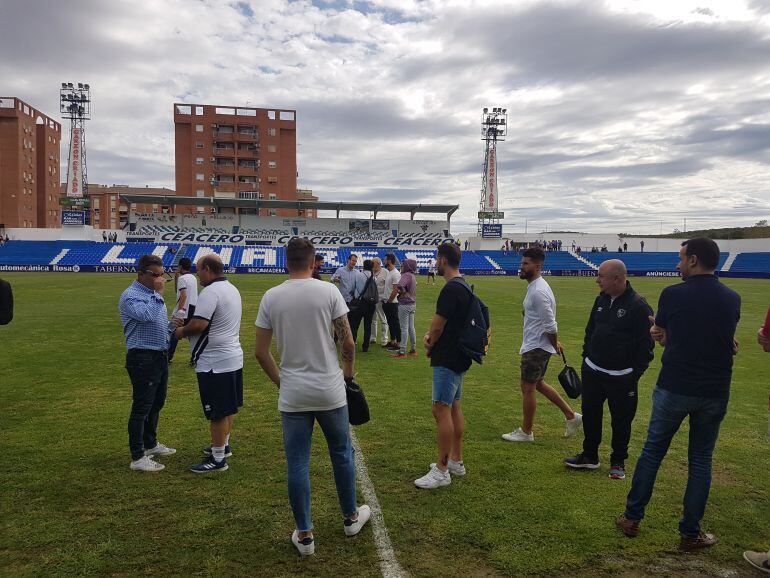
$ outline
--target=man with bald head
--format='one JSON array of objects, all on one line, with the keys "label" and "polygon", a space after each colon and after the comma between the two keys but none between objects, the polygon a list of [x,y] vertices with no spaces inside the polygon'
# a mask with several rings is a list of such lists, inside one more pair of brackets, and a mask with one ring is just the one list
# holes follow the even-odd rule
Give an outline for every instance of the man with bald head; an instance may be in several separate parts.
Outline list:
[{"label": "man with bald head", "polygon": [[594,303],[585,332],[582,372],[583,388],[582,405],[584,436],[583,451],[575,456],[563,459],[567,467],[579,469],[598,469],[600,465],[598,451],[602,435],[603,402],[608,401],[611,418],[612,435],[609,478],[625,479],[624,463],[627,456],[632,424],[637,408],[637,384],[653,357],[654,344],[650,332],[652,310],[643,297],[636,293],[626,278],[626,267],[622,261],[611,258],[600,265],[597,275],[597,283],[601,291]]},{"label": "man with bald head", "polygon": [[190,337],[192,360],[195,364],[200,396],[205,416],[210,422],[211,445],[203,450],[206,456],[201,463],[191,466],[189,471],[196,473],[222,472],[228,469],[226,458],[232,455],[229,444],[230,432],[234,416],[243,403],[243,381],[242,377],[243,355],[239,339],[242,305],[240,293],[225,277],[223,263],[217,254],[210,254],[199,259],[197,263],[197,273],[203,289],[199,295],[194,315],[187,325],[177,328],[174,335],[178,339]]}]

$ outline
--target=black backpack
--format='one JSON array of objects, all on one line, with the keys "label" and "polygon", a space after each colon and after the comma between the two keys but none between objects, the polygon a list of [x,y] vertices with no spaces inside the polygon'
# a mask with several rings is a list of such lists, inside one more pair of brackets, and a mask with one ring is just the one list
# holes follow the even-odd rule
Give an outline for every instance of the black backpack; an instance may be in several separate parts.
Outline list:
[{"label": "black backpack", "polygon": [[458,277],[454,279],[470,292],[470,299],[465,320],[459,336],[458,345],[460,352],[479,364],[483,364],[483,358],[488,352],[491,333],[491,328],[488,308],[475,294],[473,290],[462,277]]},{"label": "black backpack", "polygon": [[[358,298],[354,298],[351,303],[354,305],[362,304],[369,305],[375,305],[379,300],[379,294],[377,286],[374,280],[373,274],[367,278],[361,294]],[[350,292],[353,297],[355,292]]]}]

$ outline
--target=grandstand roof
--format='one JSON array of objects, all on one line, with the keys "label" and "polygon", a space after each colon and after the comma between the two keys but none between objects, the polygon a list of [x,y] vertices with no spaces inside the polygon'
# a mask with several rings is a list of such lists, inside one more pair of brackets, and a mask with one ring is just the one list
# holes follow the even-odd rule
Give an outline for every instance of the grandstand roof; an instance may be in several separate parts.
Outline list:
[{"label": "grandstand roof", "polygon": [[344,202],[288,200],[241,199],[220,197],[209,197],[203,198],[195,197],[122,194],[121,199],[126,202],[140,204],[155,203],[173,205],[213,206],[219,208],[281,209],[312,210],[336,211],[338,218],[340,211],[360,211],[373,212],[376,219],[379,212],[409,213],[413,220],[415,213],[432,213],[445,214],[448,218],[459,209],[459,205],[421,204]]}]

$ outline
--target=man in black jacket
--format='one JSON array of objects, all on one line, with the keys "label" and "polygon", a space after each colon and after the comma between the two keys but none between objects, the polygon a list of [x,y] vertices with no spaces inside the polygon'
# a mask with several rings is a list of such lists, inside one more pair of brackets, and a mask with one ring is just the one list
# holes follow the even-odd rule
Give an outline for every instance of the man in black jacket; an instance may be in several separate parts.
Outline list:
[{"label": "man in black jacket", "polygon": [[609,478],[625,479],[624,461],[627,457],[632,423],[637,409],[639,380],[653,358],[654,344],[650,332],[652,310],[645,300],[634,290],[626,279],[626,267],[622,261],[613,259],[603,262],[598,271],[597,280],[601,292],[595,300],[585,332],[582,372],[583,388],[582,405],[584,436],[583,451],[576,456],[563,459],[567,467],[581,469],[595,469],[599,468],[598,450],[602,435],[603,405],[607,399],[611,416],[612,444],[611,464]]},{"label": "man in black jacket", "polygon": [[5,325],[10,323],[13,317],[13,298],[11,286],[7,281],[0,279],[0,325]]}]

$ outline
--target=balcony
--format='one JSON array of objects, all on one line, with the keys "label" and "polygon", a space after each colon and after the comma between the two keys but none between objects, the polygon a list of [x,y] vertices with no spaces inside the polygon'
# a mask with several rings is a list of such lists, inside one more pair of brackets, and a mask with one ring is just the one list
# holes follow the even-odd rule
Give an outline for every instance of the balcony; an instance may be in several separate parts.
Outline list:
[{"label": "balcony", "polygon": [[213,153],[219,156],[235,156],[235,147],[232,146],[228,147],[222,147],[219,142],[214,144]]}]

